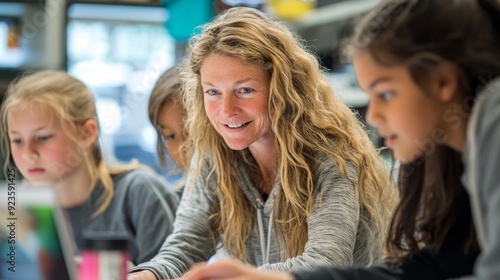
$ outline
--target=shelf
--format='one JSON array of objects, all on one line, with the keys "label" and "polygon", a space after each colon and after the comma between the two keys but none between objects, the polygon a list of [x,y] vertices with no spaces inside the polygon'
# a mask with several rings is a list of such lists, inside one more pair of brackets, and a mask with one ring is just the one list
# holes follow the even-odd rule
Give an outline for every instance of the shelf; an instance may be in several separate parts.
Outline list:
[{"label": "shelf", "polygon": [[369,99],[367,94],[366,94],[358,87],[356,83],[353,79],[355,80],[354,73],[346,72],[344,73],[329,73],[329,79],[331,84],[334,90],[335,94],[342,102],[351,107],[356,108],[363,108],[368,106]]},{"label": "shelf", "polygon": [[102,1],[98,2],[94,1],[75,1],[70,5],[68,7],[67,16],[69,20],[98,21],[102,20],[107,21],[113,21],[135,23],[147,23],[164,24],[168,17],[168,10],[161,6],[141,5],[130,5],[123,2],[106,2]]},{"label": "shelf", "polygon": [[68,6],[72,4],[93,4],[114,5],[127,5],[131,6],[160,7],[164,5],[158,0],[147,1],[141,0],[143,1],[137,0],[139,1],[123,0],[117,0],[113,1],[109,0],[102,1],[96,0],[69,0],[68,2]]},{"label": "shelf", "polygon": [[350,87],[346,87],[344,88],[335,88],[336,95],[347,105],[354,108],[360,108],[367,107],[368,105],[369,99],[367,95],[363,91],[358,88]]},{"label": "shelf", "polygon": [[42,4],[42,6],[45,2],[45,0],[2,0],[1,3],[31,3]]},{"label": "shelf", "polygon": [[287,24],[311,46],[315,51],[322,52],[328,52],[338,48],[346,27],[351,23],[351,20],[369,11],[378,4],[381,0],[350,0],[348,1],[343,1],[323,6],[318,8],[298,19],[294,21],[287,22]]},{"label": "shelf", "polygon": [[296,29],[305,29],[313,27],[326,25],[347,20],[367,12],[377,5],[381,0],[352,0],[350,1],[345,1],[327,5],[319,8],[305,15],[301,18],[291,23]]}]

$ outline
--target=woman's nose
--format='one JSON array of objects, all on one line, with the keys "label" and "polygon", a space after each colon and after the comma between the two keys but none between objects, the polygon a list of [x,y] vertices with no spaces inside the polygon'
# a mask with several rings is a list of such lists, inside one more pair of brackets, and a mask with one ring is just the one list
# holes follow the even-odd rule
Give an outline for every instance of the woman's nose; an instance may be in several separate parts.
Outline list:
[{"label": "woman's nose", "polygon": [[233,115],[237,114],[238,110],[237,101],[235,97],[231,94],[226,94],[222,96],[221,109],[221,114],[226,117],[229,117]]}]

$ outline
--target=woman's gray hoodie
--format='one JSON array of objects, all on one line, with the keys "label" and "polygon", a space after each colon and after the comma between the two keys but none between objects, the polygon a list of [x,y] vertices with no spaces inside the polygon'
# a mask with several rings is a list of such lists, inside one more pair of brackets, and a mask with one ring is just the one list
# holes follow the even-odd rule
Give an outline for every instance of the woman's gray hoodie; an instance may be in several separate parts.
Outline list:
[{"label": "woman's gray hoodie", "polygon": [[[272,214],[274,199],[280,188],[280,179],[276,180],[268,199],[264,202],[249,171],[244,162],[238,164],[238,173],[241,187],[246,197],[252,204],[255,210],[247,215],[254,215],[256,223],[251,237],[247,245],[248,261],[261,269],[277,271],[289,272],[327,265],[369,265],[379,257],[379,247],[370,242],[371,238],[360,222],[360,216],[365,214],[357,202],[357,191],[346,178],[342,176],[335,165],[324,157],[318,159],[319,164],[315,176],[315,190],[316,202],[312,213],[308,219],[308,238],[303,254],[283,261],[279,258],[284,255],[284,248],[276,243],[272,222],[269,218]],[[218,203],[218,198],[213,191],[216,186],[216,176],[212,176],[205,186],[204,182],[209,168],[207,164],[202,169],[192,188],[189,187],[190,177],[180,203],[174,225],[174,232],[167,238],[159,252],[150,262],[143,263],[131,270],[131,272],[148,269],[153,272],[158,279],[170,279],[179,277],[195,263],[206,261],[215,253],[216,247],[209,231],[208,218]],[[357,182],[356,170],[352,165],[348,165],[348,175],[352,181]]]}]

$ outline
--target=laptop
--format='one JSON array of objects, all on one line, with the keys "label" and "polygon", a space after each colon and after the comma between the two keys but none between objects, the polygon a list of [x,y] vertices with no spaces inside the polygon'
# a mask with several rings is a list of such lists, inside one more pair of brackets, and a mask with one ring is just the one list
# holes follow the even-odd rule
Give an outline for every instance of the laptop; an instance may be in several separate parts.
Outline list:
[{"label": "laptop", "polygon": [[65,280],[75,280],[77,271],[74,256],[75,249],[67,223],[62,211],[57,202],[53,188],[36,186],[20,186],[18,182],[0,181],[0,279],[11,280],[11,279],[48,280],[58,279]]}]

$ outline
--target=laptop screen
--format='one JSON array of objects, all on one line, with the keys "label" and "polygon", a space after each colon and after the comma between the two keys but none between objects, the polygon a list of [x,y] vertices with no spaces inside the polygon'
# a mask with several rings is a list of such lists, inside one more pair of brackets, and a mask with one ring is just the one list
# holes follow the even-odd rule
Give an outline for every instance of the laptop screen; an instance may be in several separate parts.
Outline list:
[{"label": "laptop screen", "polygon": [[61,210],[57,205],[53,189],[49,187],[22,187],[5,182],[1,182],[0,187],[0,279],[17,279],[50,280],[54,279],[73,280],[76,272],[72,251],[71,239],[63,218]]}]

